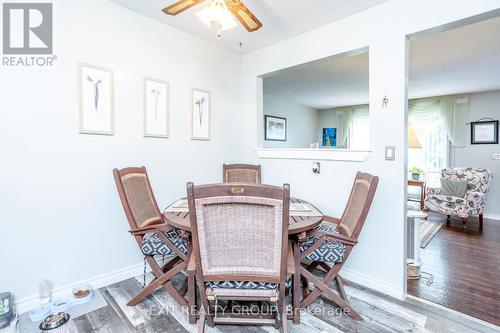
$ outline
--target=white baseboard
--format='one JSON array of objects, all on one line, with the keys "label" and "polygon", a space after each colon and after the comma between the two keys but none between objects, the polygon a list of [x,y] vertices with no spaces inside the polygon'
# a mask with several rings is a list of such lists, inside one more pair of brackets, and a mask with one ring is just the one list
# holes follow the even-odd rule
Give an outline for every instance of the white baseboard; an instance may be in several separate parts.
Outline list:
[{"label": "white baseboard", "polygon": [[[125,268],[86,279],[55,289],[52,296],[55,299],[71,293],[73,288],[82,284],[89,284],[95,289],[101,288],[113,284],[139,275],[143,273],[143,263],[139,263]],[[343,268],[340,275],[348,280],[363,286],[402,300],[404,299],[404,294],[403,289],[379,280],[374,279],[370,276],[349,270],[350,269]],[[15,302],[17,312],[20,314],[33,310],[39,306],[39,300],[38,295],[34,295]]]},{"label": "white baseboard", "polygon": [[404,300],[404,292],[403,287],[399,287],[373,278],[373,277],[357,272],[344,268],[339,272],[342,277],[348,280],[361,285],[365,287],[387,295],[391,296],[400,300]]},{"label": "white baseboard", "polygon": [[[73,288],[82,284],[90,284],[95,289],[101,288],[106,286],[112,284],[134,277],[143,273],[143,263],[133,265],[117,270],[73,283],[67,285],[53,290],[52,297],[55,299],[71,294]],[[15,303],[17,313],[21,314],[33,310],[39,306],[39,299],[38,295],[33,295],[17,301]]]},{"label": "white baseboard", "polygon": [[486,214],[485,212],[484,217],[484,218],[500,221],[500,215],[496,214]]}]

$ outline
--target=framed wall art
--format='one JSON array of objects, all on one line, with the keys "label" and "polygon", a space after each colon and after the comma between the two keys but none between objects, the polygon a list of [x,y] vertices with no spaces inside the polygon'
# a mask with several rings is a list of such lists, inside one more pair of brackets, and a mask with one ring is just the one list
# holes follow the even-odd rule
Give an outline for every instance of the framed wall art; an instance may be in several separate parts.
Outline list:
[{"label": "framed wall art", "polygon": [[87,134],[114,135],[114,130],[113,74],[112,70],[99,66],[84,64],[79,64],[79,92],[80,104],[79,133]]},{"label": "framed wall art", "polygon": [[498,144],[498,134],[499,120],[492,120],[490,121],[481,121],[471,122],[470,127],[471,125],[471,144]]},{"label": "framed wall art", "polygon": [[150,78],[144,78],[144,105],[143,116],[144,136],[147,137],[168,138],[169,134],[169,85],[167,82]]},{"label": "framed wall art", "polygon": [[210,105],[211,103],[211,99],[210,93],[211,92],[195,88],[192,88],[191,101],[191,139],[196,140],[210,140],[210,122],[211,114],[210,116],[211,109]]},{"label": "framed wall art", "polygon": [[265,115],[265,140],[270,141],[287,141],[287,122],[286,118]]},{"label": "framed wall art", "polygon": [[322,146],[325,147],[336,147],[337,132],[337,128],[323,128],[322,131]]}]

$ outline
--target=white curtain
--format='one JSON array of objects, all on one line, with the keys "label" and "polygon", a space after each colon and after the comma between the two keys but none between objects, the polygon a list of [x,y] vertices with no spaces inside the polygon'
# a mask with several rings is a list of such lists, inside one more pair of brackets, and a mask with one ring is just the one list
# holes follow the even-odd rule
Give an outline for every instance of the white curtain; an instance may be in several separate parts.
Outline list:
[{"label": "white curtain", "polygon": [[350,126],[352,119],[352,107],[342,107],[337,109],[337,148],[347,148],[347,142],[349,131]]},{"label": "white curtain", "polygon": [[423,149],[409,149],[409,168],[416,166],[425,170],[425,180],[431,185],[439,185],[440,171],[443,168],[448,166],[449,144],[453,146],[460,146],[466,144],[467,128],[464,121],[464,113],[468,113],[468,104],[462,101],[468,101],[468,95],[454,95],[410,100],[408,107],[408,119],[414,128],[421,145]]},{"label": "white curtain", "polygon": [[337,109],[337,137],[338,139],[337,144],[338,148],[361,149],[368,149],[369,147],[368,141],[369,141],[369,105],[357,105],[355,106],[341,107]]},{"label": "white curtain", "polygon": [[408,106],[409,115],[409,120],[411,123],[430,124],[437,122],[443,122],[446,129],[447,136],[452,145],[462,145],[466,142],[467,128],[465,124],[460,120],[464,117],[459,113],[468,113],[467,108],[458,108],[458,102],[461,100],[468,100],[468,95],[451,95],[449,96],[444,96],[410,100]]}]

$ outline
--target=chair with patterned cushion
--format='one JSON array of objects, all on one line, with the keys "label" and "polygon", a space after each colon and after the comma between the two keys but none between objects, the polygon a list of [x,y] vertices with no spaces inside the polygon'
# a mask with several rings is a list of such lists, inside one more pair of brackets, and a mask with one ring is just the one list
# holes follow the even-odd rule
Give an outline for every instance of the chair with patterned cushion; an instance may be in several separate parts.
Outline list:
[{"label": "chair with patterned cushion", "polygon": [[492,177],[492,170],[480,168],[466,168],[459,167],[455,168],[446,168],[441,171],[441,178],[456,181],[467,181],[467,189],[464,197],[460,197],[454,196],[443,193],[441,188],[427,188],[427,195],[424,201],[424,210],[433,211],[447,216],[447,220],[446,224],[449,225],[450,221],[450,216],[458,216],[461,220],[465,229],[468,217],[477,215],[479,219],[479,228],[482,229],[483,225],[483,212],[486,200],[486,196]]},{"label": "chair with patterned cushion", "polygon": [[[145,260],[149,265],[156,278],[126,304],[133,307],[158,288],[162,287],[176,299],[182,305],[189,305],[183,295],[187,289],[187,280],[179,292],[171,283],[171,278],[187,269],[188,257],[188,244],[181,236],[179,232],[165,222],[156,202],[146,171],[145,167],[132,167],[122,169],[114,169],[113,173],[120,199],[130,227],[130,232],[134,237],[144,256]],[[160,266],[154,256],[161,256],[169,258],[168,262]]]},{"label": "chair with patterned cushion", "polygon": [[[286,276],[294,273],[295,267],[288,241],[289,205],[289,186],[278,187],[265,185],[241,184],[224,184],[197,186],[187,183],[187,192],[193,247],[193,251],[187,272],[195,270],[201,299],[200,322],[200,330],[204,330],[206,320],[211,327],[215,324],[237,324],[252,325],[273,324],[286,333],[287,316],[285,308]],[[221,302],[233,302],[231,301],[268,302],[276,305],[270,313],[237,313],[220,308]]]},{"label": "chair with patterned cushion", "polygon": [[[361,316],[349,305],[339,273],[346,261],[353,248],[358,242],[358,238],[372,203],[378,183],[378,177],[365,173],[357,172],[347,205],[340,219],[325,216],[322,223],[313,230],[308,232],[305,239],[300,244],[300,257],[303,263],[300,270],[303,286],[303,299],[300,304],[300,308],[305,308],[321,295],[343,308],[346,314],[357,320],[362,320]],[[311,273],[319,266],[326,271],[325,277],[321,279]],[[338,293],[328,287],[335,279]],[[309,291],[309,281],[315,286],[313,290]]]},{"label": "chair with patterned cushion", "polygon": [[261,184],[261,165],[241,164],[228,164],[230,165],[223,164],[223,183],[240,183],[257,184]]}]

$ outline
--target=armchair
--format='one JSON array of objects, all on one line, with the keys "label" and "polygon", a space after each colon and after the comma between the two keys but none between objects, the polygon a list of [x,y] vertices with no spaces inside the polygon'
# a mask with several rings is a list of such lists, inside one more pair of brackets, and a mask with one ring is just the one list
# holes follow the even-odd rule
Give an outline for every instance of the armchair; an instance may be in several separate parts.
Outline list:
[{"label": "armchair", "polygon": [[462,198],[442,194],[440,188],[427,188],[427,195],[424,202],[424,210],[433,211],[447,216],[447,226],[450,222],[450,216],[458,216],[462,221],[464,228],[469,216],[474,215],[479,215],[479,228],[482,229],[483,223],[483,211],[489,184],[492,178],[492,170],[479,168],[447,168],[442,170],[441,174],[442,178],[454,180],[467,180],[468,185],[466,195]]}]

